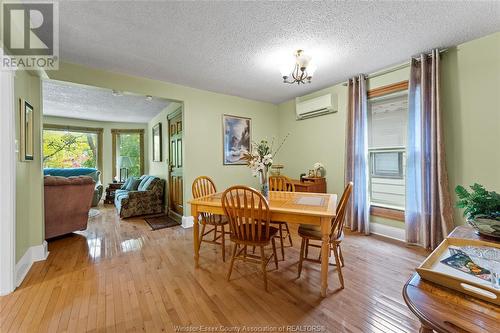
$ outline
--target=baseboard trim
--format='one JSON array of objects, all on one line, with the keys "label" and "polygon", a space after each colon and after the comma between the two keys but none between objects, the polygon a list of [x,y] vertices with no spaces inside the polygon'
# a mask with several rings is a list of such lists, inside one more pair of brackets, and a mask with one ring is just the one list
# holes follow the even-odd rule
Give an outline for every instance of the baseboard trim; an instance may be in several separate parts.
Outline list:
[{"label": "baseboard trim", "polygon": [[39,261],[45,260],[48,256],[49,252],[48,251],[48,245],[46,241],[43,241],[43,243],[39,245],[33,246],[28,249],[16,265],[15,269],[16,287],[20,286],[30,269],[33,263]]},{"label": "baseboard trim", "polygon": [[182,216],[182,223],[181,227],[186,229],[188,228],[192,228],[194,224],[194,218],[191,216]]},{"label": "baseboard trim", "polygon": [[403,229],[390,226],[378,223],[370,223],[370,232],[373,234],[399,241],[404,242],[405,240],[405,230]]}]

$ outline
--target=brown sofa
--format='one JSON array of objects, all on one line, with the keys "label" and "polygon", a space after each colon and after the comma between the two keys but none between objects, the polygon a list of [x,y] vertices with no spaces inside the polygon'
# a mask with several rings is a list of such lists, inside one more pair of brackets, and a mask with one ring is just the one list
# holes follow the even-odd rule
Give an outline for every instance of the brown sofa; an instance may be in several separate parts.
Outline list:
[{"label": "brown sofa", "polygon": [[44,196],[45,218],[45,239],[51,238],[87,228],[88,215],[94,194],[95,186],[95,182],[90,176],[68,177],[46,176],[44,179]]}]

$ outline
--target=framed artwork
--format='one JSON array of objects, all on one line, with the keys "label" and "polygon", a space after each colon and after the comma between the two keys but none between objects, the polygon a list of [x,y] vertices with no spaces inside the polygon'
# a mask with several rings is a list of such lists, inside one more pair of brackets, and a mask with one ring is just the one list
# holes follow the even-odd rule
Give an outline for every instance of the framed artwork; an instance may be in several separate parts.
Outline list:
[{"label": "framed artwork", "polygon": [[248,152],[251,148],[251,119],[247,118],[228,115],[223,115],[223,165],[246,165],[246,161],[242,159],[244,153]]},{"label": "framed artwork", "polygon": [[24,100],[20,98],[20,141],[21,161],[33,161],[34,157],[34,110],[31,104]]},{"label": "framed artwork", "polygon": [[153,161],[156,162],[161,162],[162,160],[162,125],[163,124],[159,123],[152,127],[153,157]]}]

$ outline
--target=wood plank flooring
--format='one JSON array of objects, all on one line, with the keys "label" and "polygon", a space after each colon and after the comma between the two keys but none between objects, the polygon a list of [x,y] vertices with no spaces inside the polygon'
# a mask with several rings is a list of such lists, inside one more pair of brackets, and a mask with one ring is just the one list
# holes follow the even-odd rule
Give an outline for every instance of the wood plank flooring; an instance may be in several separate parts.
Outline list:
[{"label": "wood plank flooring", "polygon": [[[120,220],[111,205],[101,209],[101,214],[90,219],[88,230],[49,242],[50,255],[46,261],[34,264],[22,285],[13,293],[0,299],[0,332],[154,332],[197,331],[215,327],[211,332],[227,331],[232,327],[258,327],[260,332],[276,332],[291,325],[317,325],[306,329],[317,328],[324,332],[418,332],[419,324],[402,300],[401,291],[404,283],[426,255],[424,251],[379,239],[348,232],[343,243],[345,289],[340,291],[335,267],[330,267],[328,296],[324,299],[319,296],[320,265],[305,262],[301,279],[296,280],[300,241],[295,232],[294,247],[285,249],[286,261],[280,261],[278,271],[269,265],[269,293],[264,292],[262,277],[257,266],[236,262],[231,282],[225,280],[229,260],[222,264],[219,246],[203,243],[200,252],[200,269],[194,269],[193,259],[192,230],[176,227],[154,231],[140,218]],[[231,253],[228,244],[227,253]]]}]

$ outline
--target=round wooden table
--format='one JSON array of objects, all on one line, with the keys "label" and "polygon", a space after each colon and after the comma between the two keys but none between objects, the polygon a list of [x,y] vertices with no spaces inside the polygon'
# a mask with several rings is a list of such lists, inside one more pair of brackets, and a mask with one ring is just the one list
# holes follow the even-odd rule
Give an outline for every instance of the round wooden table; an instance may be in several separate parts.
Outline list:
[{"label": "round wooden table", "polygon": [[500,332],[500,308],[494,304],[483,301],[458,292],[421,279],[418,274],[414,274],[410,280],[406,283],[403,289],[403,296],[406,303],[412,312],[418,317],[421,322],[421,327],[420,332],[425,333],[429,333],[434,331],[439,332],[465,333],[488,332]]},{"label": "round wooden table", "polygon": [[[496,305],[467,295],[422,279],[416,272],[412,277],[405,285],[403,289],[403,296],[406,303],[412,312],[418,317],[422,324],[420,332],[429,333],[434,331],[439,332],[465,333],[486,332],[500,332],[500,307]],[[476,239],[483,239],[477,235],[471,227],[467,226],[460,226],[455,228],[447,238]]]}]

